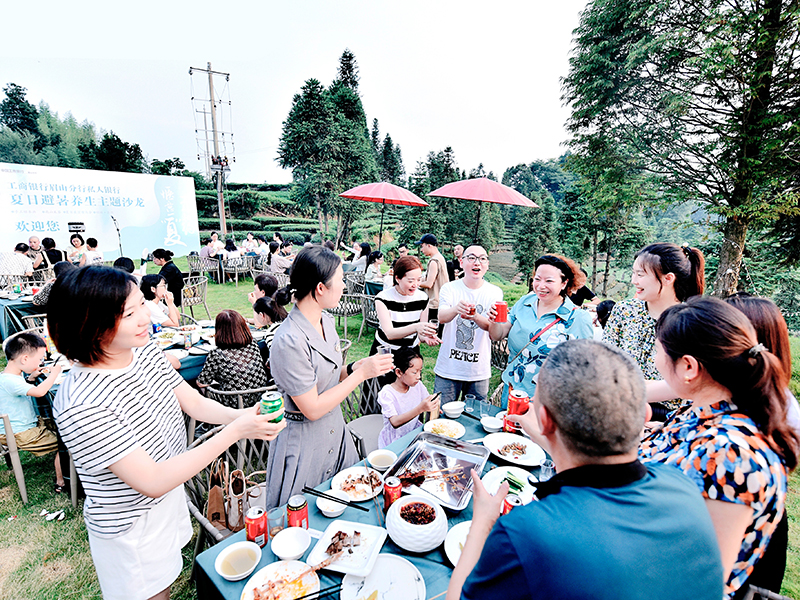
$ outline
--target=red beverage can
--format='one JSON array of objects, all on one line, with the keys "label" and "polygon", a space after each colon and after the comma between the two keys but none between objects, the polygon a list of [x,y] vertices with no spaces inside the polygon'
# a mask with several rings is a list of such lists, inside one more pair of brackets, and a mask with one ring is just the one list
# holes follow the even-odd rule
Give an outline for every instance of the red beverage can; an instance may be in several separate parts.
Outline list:
[{"label": "red beverage can", "polygon": [[522,506],[522,502],[520,498],[516,495],[508,494],[505,498],[503,504],[501,514],[504,515],[509,513],[514,507]]},{"label": "red beverage can", "polygon": [[502,323],[507,322],[508,318],[508,305],[506,301],[499,301],[495,303],[495,307],[496,315],[495,322]]},{"label": "red beverage can", "polygon": [[301,527],[308,530],[308,506],[306,498],[301,494],[290,497],[287,506],[287,518],[289,527]]},{"label": "red beverage can", "polygon": [[389,477],[384,480],[384,512],[388,512],[389,509],[392,503],[401,497],[402,489],[401,481],[396,477]]},{"label": "red beverage can", "polygon": [[252,507],[247,512],[245,516],[245,524],[247,540],[256,543],[261,547],[265,546],[267,538],[267,518],[265,509],[260,507]]},{"label": "red beverage can", "polygon": [[[521,390],[512,390],[509,391],[508,402],[507,415],[521,415],[527,413],[529,406],[529,399],[526,393]],[[518,433],[520,428],[516,424],[512,423],[506,419],[504,419],[504,431],[511,433]]]}]

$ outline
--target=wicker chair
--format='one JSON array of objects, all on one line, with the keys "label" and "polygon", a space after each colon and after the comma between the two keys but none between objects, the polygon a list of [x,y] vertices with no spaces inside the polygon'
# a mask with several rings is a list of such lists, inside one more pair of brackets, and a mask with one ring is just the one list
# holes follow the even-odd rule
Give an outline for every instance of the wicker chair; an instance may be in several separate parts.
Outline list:
[{"label": "wicker chair", "polygon": [[[260,397],[265,391],[276,391],[277,387],[273,385],[263,387],[250,389],[229,391],[222,391],[210,386],[202,389],[202,393],[206,396],[222,404],[229,405],[228,401],[231,397],[236,398],[239,409],[243,409],[246,403],[253,404],[248,402],[254,396]],[[187,433],[188,443],[192,443],[194,439],[196,426],[196,420],[192,417],[187,417]]]},{"label": "wicker chair", "polygon": [[359,342],[365,325],[373,328],[378,329],[380,325],[375,304],[375,297],[369,295],[361,294],[360,296],[362,303],[362,315],[363,319],[357,340]]},{"label": "wicker chair", "polygon": [[16,284],[25,285],[29,279],[23,275],[0,275],[0,289],[9,290]]},{"label": "wicker chair", "polygon": [[190,276],[195,273],[200,274],[209,273],[216,282],[220,271],[220,262],[218,258],[204,257],[196,255],[187,255],[187,260],[190,272]]},{"label": "wicker chair", "polygon": [[367,415],[381,414],[381,407],[377,400],[378,393],[380,389],[378,378],[373,378],[365,381],[350,394],[341,405],[344,418],[348,423],[360,417]]},{"label": "wicker chair", "polygon": [[365,272],[347,272],[344,276],[346,286],[348,294],[363,294],[365,289]]},{"label": "wicker chair", "polygon": [[238,288],[238,279],[240,274],[243,276],[248,275],[252,278],[254,277],[253,270],[254,257],[250,256],[243,256],[223,260],[221,264],[223,271],[225,275],[234,274],[236,285]]},{"label": "wicker chair", "polygon": [[182,312],[179,315],[179,326],[196,325],[199,324],[193,317]]},{"label": "wicker chair", "polygon": [[54,269],[51,267],[43,269],[34,270],[32,276],[28,280],[29,283],[34,283],[38,284],[43,283],[55,278],[55,274]]},{"label": "wicker chair", "polygon": [[19,456],[19,452],[8,415],[2,414],[0,417],[2,420],[6,437],[6,444],[0,444],[0,456],[3,456],[10,460],[23,504],[27,504],[28,500],[24,474]]},{"label": "wicker chair", "polygon": [[748,590],[743,597],[743,600],[791,600],[788,596],[784,596],[766,589],[757,587],[749,584]]},{"label": "wicker chair", "polygon": [[204,276],[190,276],[184,280],[184,286],[181,291],[181,307],[184,309],[188,307],[193,318],[193,306],[202,304],[206,311],[209,319],[211,318],[209,309],[206,302],[208,277]]},{"label": "wicker chair", "polygon": [[326,311],[333,316],[337,317],[337,326],[341,324],[342,317],[344,320],[344,337],[347,338],[347,318],[363,313],[362,302],[362,294],[343,294],[337,306],[331,309],[326,309]]},{"label": "wicker chair", "polygon": [[501,340],[491,342],[491,366],[496,368],[503,372],[506,368],[509,356],[508,342],[507,337]]},{"label": "wicker chair", "polygon": [[33,315],[20,316],[24,326],[28,329],[37,329],[35,330],[43,329],[44,322],[47,317],[47,314],[37,314]]}]

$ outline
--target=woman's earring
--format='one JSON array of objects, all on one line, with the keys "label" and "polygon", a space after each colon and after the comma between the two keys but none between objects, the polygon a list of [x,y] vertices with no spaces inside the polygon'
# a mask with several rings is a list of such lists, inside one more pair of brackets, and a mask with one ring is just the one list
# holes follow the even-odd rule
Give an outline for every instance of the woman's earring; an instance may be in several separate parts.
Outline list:
[{"label": "woman's earring", "polygon": [[690,383],[690,379],[687,375],[684,380],[684,383],[688,385]]}]

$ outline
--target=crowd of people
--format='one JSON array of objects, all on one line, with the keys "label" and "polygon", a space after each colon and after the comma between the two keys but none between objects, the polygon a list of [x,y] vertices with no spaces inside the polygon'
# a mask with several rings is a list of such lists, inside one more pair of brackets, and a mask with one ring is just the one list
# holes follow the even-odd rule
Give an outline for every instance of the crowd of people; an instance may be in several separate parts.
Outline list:
[{"label": "crowd of people", "polygon": [[[216,344],[196,382],[199,389],[249,390],[274,383],[284,399],[284,419],[277,424],[257,411],[257,395],[246,399],[244,409],[211,400],[184,381],[150,339],[151,324],[178,325],[181,276],[168,250],[152,252],[162,272],[136,279],[125,266],[84,268],[95,246],[80,239],[47,289],[48,328],[57,349],[76,364],[57,392],[54,412],[60,435],[72,453],[88,498],[84,510],[93,558],[105,597],[140,589],[142,599],[165,593],[180,570],[180,548],[191,534],[180,485],[210,463],[224,448],[243,437],[270,440],[265,507],[281,506],[306,486],[314,487],[359,460],[340,405],[363,381],[378,378],[377,403],[384,417],[378,444],[386,445],[421,426],[420,416],[467,395],[489,399],[491,343],[507,340],[508,354],[499,403],[504,407],[512,389],[532,399],[528,413],[510,418],[553,457],[557,475],[536,487],[538,500],[499,519],[507,483],[491,496],[474,472],[473,524],[450,583],[448,598],[740,598],[749,583],[779,590],[786,559],[787,533],[785,506],[788,473],[796,467],[800,441],[800,407],[789,390],[791,364],[786,323],[772,301],[741,295],[722,301],[704,296],[704,256],[698,249],[667,243],[650,244],[637,252],[631,269],[635,298],[615,303],[598,298],[586,286],[586,273],[568,257],[548,253],[536,259],[528,293],[502,313],[503,290],[485,279],[491,256],[480,244],[453,247],[453,260],[446,261],[435,235],[425,234],[416,242],[419,258],[403,243],[385,274],[383,253],[357,241],[347,262],[328,245],[308,245],[296,254],[281,240],[249,235],[241,248],[213,233],[203,244],[205,257],[262,254],[273,273],[288,272],[290,282],[282,288],[270,272],[257,276],[251,293],[252,320],[231,309],[216,315]],[[329,311],[338,305],[345,288],[344,270],[363,271],[366,279],[385,282],[374,300],[379,323],[368,356],[344,365],[340,339]],[[35,338],[16,336],[5,345],[10,364],[0,379],[0,411],[15,398],[46,393],[54,374],[34,386],[22,374],[35,374],[44,349]],[[230,425],[209,442],[187,452],[183,412],[204,423]],[[19,412],[13,424],[44,452],[54,443],[29,412]],[[424,363],[419,344],[438,347],[432,394],[420,380]],[[256,344],[249,322],[266,335]]]}]

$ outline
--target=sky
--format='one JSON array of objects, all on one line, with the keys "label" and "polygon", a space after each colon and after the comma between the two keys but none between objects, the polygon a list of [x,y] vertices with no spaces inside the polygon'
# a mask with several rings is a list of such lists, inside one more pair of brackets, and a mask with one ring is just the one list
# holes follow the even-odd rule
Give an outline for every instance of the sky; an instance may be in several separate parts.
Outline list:
[{"label": "sky", "polygon": [[214,83],[231,105],[221,113],[226,130],[232,131],[235,149],[229,182],[289,183],[292,173],[279,167],[276,160],[282,124],[305,80],[315,77],[327,87],[336,76],[339,58],[346,47],[354,53],[361,73],[359,89],[369,124],[377,117],[382,136],[388,133],[401,148],[406,171],[410,174],[429,152],[452,147],[460,169],[468,171],[481,163],[500,178],[507,167],[557,157],[565,151],[567,107],[562,106],[560,80],[567,72],[573,33],[586,0],[459,1],[297,0],[293,2],[143,1],[134,3],[75,1],[67,3],[44,0],[34,3],[6,3],[0,64],[0,85],[13,82],[26,88],[30,103],[45,102],[62,117],[69,111],[79,121],[92,121],[98,130],[113,131],[126,142],[138,143],[149,160],[180,157],[189,169],[204,172],[205,163],[197,159],[196,110],[191,97],[208,97],[207,76],[188,73],[192,66],[231,74],[228,82],[219,77]]}]

